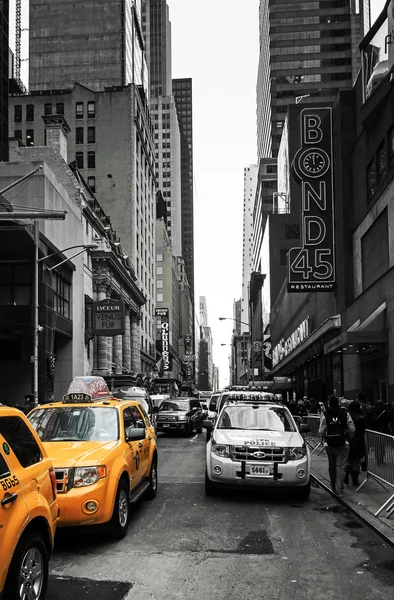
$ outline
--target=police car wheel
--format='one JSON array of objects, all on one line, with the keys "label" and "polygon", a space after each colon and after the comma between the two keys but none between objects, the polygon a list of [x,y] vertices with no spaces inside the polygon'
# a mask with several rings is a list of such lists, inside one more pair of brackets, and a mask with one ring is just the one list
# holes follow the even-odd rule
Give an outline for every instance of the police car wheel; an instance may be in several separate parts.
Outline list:
[{"label": "police car wheel", "polygon": [[48,582],[48,565],[49,561],[48,550],[44,541],[40,533],[34,530],[24,532],[15,550],[13,558],[10,565],[4,591],[4,599],[11,600],[19,600],[22,598],[34,598],[37,600],[43,600],[45,596]]}]

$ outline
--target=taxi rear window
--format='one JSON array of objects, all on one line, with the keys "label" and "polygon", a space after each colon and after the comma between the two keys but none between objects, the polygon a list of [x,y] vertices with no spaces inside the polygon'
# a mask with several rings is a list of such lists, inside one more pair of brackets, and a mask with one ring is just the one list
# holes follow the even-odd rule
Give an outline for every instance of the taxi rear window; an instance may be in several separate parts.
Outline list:
[{"label": "taxi rear window", "polygon": [[0,417],[0,432],[14,453],[22,467],[28,467],[41,461],[43,457],[40,448],[26,423],[18,416]]},{"label": "taxi rear window", "polygon": [[1,453],[0,454],[0,479],[10,476],[10,472],[7,464]]}]

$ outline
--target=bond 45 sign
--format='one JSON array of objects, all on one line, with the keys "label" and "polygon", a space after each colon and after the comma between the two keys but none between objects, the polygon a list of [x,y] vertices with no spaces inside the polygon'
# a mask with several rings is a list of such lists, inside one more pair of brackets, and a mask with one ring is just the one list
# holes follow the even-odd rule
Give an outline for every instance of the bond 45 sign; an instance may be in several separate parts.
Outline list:
[{"label": "bond 45 sign", "polygon": [[332,109],[328,107],[302,109],[299,117],[300,121],[301,146],[294,158],[292,166],[294,179],[301,187],[301,237],[302,247],[289,249],[288,257],[289,274],[288,285],[288,292],[317,291],[326,291],[333,290],[335,286],[335,256],[333,178],[332,155]]}]

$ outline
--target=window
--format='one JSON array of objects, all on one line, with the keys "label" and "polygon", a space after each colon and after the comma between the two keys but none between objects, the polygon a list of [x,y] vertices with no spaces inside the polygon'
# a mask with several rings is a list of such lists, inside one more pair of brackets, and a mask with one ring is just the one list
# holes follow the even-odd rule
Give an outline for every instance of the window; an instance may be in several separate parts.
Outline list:
[{"label": "window", "polygon": [[34,121],[34,105],[30,104],[26,105],[26,121],[30,121],[30,122]]},{"label": "window", "polygon": [[10,471],[6,462],[5,461],[5,460],[1,453],[0,456],[0,479],[10,476]]},{"label": "window", "polygon": [[157,293],[156,300],[158,302],[162,302],[163,300],[163,294],[161,293]]},{"label": "window", "polygon": [[82,119],[84,116],[84,106],[83,102],[77,102],[76,105],[76,119]]},{"label": "window", "polygon": [[21,122],[22,120],[22,106],[20,105],[15,105],[14,108],[14,121],[17,122]]},{"label": "window", "polygon": [[29,263],[22,263],[13,265],[8,263],[2,263],[0,266],[0,305],[10,305],[29,306],[31,303],[32,277],[32,269]]},{"label": "window", "polygon": [[96,191],[95,181],[95,177],[93,176],[89,176],[87,180],[88,186],[93,193],[97,192]]},{"label": "window", "polygon": [[34,146],[34,130],[27,130],[26,133],[26,146]]},{"label": "window", "polygon": [[97,142],[96,141],[95,131],[95,127],[88,127],[88,129],[87,140],[88,144]]},{"label": "window", "polygon": [[75,154],[78,169],[83,169],[84,167],[84,153],[82,152],[76,152],[76,156]]},{"label": "window", "polygon": [[156,269],[156,274],[158,275],[162,275],[163,273],[163,267],[161,266],[157,266]]},{"label": "window", "polygon": [[376,161],[372,160],[367,167],[367,199],[368,203],[371,200],[375,193],[376,189],[376,175],[375,162]]},{"label": "window", "polygon": [[78,144],[83,144],[84,142],[84,128],[82,127],[77,127],[76,130],[76,138],[75,143]]},{"label": "window", "polygon": [[87,104],[87,114],[88,118],[95,118],[96,111],[95,108],[95,101],[89,101]]},{"label": "window", "polygon": [[71,287],[70,283],[65,280],[59,273],[54,273],[53,288],[53,308],[55,312],[66,318],[71,319],[71,309],[70,305],[71,291]]},{"label": "window", "polygon": [[88,168],[95,168],[96,166],[95,156],[95,152],[91,151],[87,153],[89,154],[88,155],[87,164]]},{"label": "window", "polygon": [[382,182],[385,177],[387,173],[387,152],[385,140],[381,145],[378,150],[377,156],[378,176],[379,185]]},{"label": "window", "polygon": [[285,238],[288,239],[299,239],[300,237],[300,227],[299,223],[287,223],[289,224],[285,224]]},{"label": "window", "polygon": [[19,417],[12,416],[7,417],[0,417],[0,432],[13,451],[21,466],[25,468],[37,463],[41,461],[43,457],[40,448],[26,423]]},{"label": "window", "polygon": [[21,142],[22,140],[22,130],[15,130],[14,133],[14,137],[20,140]]},{"label": "window", "polygon": [[267,165],[267,174],[270,174],[277,173],[277,165]]},{"label": "window", "polygon": [[64,103],[56,103],[56,114],[60,115],[64,115]]},{"label": "window", "polygon": [[163,255],[161,254],[157,254],[156,257],[156,261],[158,262],[162,262],[163,260]]},{"label": "window", "polygon": [[158,289],[162,289],[163,287],[163,280],[159,279],[161,280],[157,280],[156,283],[157,290]]},{"label": "window", "polygon": [[371,285],[388,270],[390,266],[389,261],[389,238],[388,215],[387,206],[379,215],[361,238],[362,281],[363,291]]},{"label": "window", "polygon": [[52,104],[50,103],[45,103],[44,106],[44,115],[52,115]]}]

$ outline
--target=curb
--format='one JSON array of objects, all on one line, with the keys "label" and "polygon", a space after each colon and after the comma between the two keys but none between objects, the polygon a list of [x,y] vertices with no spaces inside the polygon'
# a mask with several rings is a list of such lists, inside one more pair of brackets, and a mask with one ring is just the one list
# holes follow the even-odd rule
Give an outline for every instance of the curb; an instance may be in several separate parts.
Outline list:
[{"label": "curb", "polygon": [[380,521],[366,509],[359,505],[344,498],[340,498],[333,492],[329,486],[324,483],[315,475],[311,473],[311,478],[314,483],[323,489],[360,519],[363,523],[369,527],[385,541],[389,545],[394,548],[394,531],[389,527]]}]

